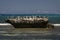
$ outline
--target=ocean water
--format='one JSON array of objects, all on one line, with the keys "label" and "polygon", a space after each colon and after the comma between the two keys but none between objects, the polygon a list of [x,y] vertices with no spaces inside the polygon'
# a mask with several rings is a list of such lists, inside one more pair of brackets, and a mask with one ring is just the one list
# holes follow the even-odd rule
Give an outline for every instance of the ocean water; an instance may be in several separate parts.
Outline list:
[{"label": "ocean water", "polygon": [[21,28],[17,29],[11,27],[13,26],[6,25],[6,26],[1,25],[3,26],[0,25],[0,40],[60,40],[60,26],[55,26],[54,29],[49,29],[45,31],[42,30],[42,32],[39,28],[38,31],[25,31],[27,30],[23,31],[23,29],[21,32]]},{"label": "ocean water", "polygon": [[50,23],[60,23],[60,14],[0,14],[0,23],[4,23],[7,19],[11,18],[15,18],[17,16],[47,16],[49,20]]}]

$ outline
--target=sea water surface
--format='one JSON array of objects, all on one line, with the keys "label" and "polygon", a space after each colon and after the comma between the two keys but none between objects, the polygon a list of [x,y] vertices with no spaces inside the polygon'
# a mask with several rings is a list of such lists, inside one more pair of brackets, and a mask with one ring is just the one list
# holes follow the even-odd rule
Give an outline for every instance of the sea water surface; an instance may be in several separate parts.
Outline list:
[{"label": "sea water surface", "polygon": [[[11,25],[0,25],[0,40],[60,40],[60,26],[55,26],[54,29],[48,29],[44,30],[46,29],[41,30],[40,28],[34,28],[36,29],[32,28],[34,29],[27,28],[29,29],[25,28],[27,29],[21,28],[16,28],[18,29],[15,28]],[[2,24],[3,24],[3,23],[2,22]],[[32,30],[32,31],[31,32],[31,30]],[[34,30],[35,30],[35,31],[34,32]]]},{"label": "sea water surface", "polygon": [[[60,40],[60,26],[55,26],[54,29],[49,29],[45,31],[41,31],[39,28],[38,31],[29,31],[27,32],[23,30],[22,32],[21,28],[19,29],[14,28],[12,25],[4,25],[0,25],[0,40]],[[0,21],[2,24],[5,23],[6,24],[5,20],[13,17],[20,16],[39,16],[37,15],[42,16],[47,16],[49,18],[49,22],[52,23],[58,23],[56,24],[60,23],[60,14],[0,14]]]}]

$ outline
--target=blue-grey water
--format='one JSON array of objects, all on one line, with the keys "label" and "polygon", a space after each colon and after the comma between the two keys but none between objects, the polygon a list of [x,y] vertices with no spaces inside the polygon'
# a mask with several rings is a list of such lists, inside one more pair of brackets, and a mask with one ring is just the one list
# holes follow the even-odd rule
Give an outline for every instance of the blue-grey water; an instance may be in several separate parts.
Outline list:
[{"label": "blue-grey water", "polygon": [[[34,31],[34,33],[30,31],[28,32],[30,33],[28,33],[24,31],[20,31],[19,29],[15,29],[13,26],[9,25],[5,26],[3,25],[1,26],[0,24],[0,40],[60,40],[60,26],[55,26],[54,29],[50,29],[46,31]],[[34,15],[39,16],[37,15],[43,16],[47,16],[49,18],[49,22],[52,23],[60,23],[60,14],[0,14],[0,22],[3,23],[4,23],[6,19],[18,16],[33,16]]]}]

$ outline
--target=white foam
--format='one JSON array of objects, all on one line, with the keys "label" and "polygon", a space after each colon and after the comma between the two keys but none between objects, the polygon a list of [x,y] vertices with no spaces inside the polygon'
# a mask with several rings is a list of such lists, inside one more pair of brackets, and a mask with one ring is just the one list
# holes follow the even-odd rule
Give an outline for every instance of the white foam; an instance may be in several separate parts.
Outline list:
[{"label": "white foam", "polygon": [[12,25],[9,23],[0,23],[0,25],[3,25],[1,26],[6,25]]},{"label": "white foam", "polygon": [[55,26],[60,26],[60,24],[52,24]]}]

